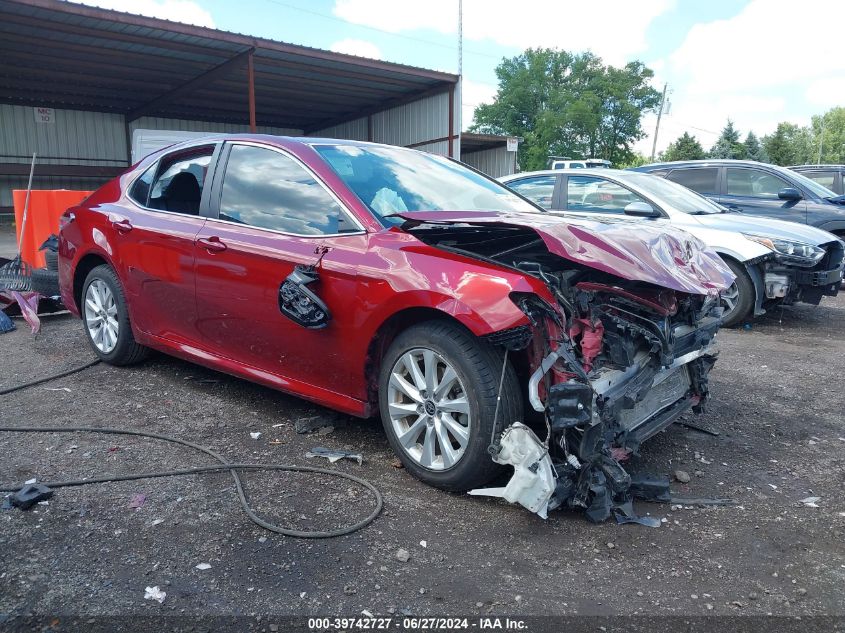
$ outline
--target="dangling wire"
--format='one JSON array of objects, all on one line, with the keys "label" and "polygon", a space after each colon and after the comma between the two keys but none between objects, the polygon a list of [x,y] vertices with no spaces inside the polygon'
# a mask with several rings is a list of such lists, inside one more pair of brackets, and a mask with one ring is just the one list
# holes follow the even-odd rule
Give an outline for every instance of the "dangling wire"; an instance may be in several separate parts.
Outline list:
[{"label": "dangling wire", "polygon": [[492,448],[495,444],[495,440],[498,424],[498,415],[500,407],[503,385],[505,377],[509,350],[505,348],[502,370],[497,396],[496,406],[494,413],[493,426],[491,436],[490,445]]}]

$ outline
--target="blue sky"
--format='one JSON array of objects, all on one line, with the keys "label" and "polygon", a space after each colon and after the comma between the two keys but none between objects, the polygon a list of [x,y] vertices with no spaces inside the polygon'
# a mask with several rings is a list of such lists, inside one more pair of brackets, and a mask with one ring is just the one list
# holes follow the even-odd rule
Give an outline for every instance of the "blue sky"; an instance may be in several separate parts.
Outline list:
[{"label": "blue sky", "polygon": [[[589,49],[617,66],[638,58],[655,71],[655,88],[669,82],[671,109],[661,124],[658,151],[686,130],[698,137],[705,147],[710,147],[729,116],[744,135],[750,129],[761,135],[772,131],[779,120],[808,125],[810,116],[845,103],[845,57],[841,52],[841,25],[845,23],[845,3],[826,0],[804,0],[798,5],[792,0],[604,0],[600,2],[522,0],[464,0],[464,126],[468,125],[475,104],[491,101],[496,89],[495,66],[504,57],[516,55],[529,46],[545,46],[573,50]],[[434,69],[457,72],[457,0],[427,0],[423,3],[389,0],[85,0],[91,4],[184,21],[252,35]],[[642,124],[650,136],[636,146],[648,155],[655,118],[647,115]]]}]

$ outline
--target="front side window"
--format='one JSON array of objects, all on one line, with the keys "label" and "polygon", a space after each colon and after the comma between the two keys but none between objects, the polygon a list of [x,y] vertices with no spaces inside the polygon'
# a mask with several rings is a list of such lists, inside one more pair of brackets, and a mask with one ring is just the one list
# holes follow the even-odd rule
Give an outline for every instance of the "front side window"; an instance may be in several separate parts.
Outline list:
[{"label": "front side window", "polygon": [[401,224],[404,220],[398,214],[419,211],[456,211],[463,212],[508,211],[538,212],[536,207],[518,196],[503,185],[447,158],[415,150],[395,147],[344,145],[313,145],[315,149],[344,183],[385,226]]},{"label": "front side window", "polygon": [[787,182],[762,170],[752,169],[727,168],[727,195],[777,199],[779,190],[789,186]]},{"label": "front side window", "polygon": [[553,196],[556,180],[556,176],[550,175],[522,179],[515,181],[509,182],[507,186],[546,209],[552,209]]},{"label": "front side window", "polygon": [[290,156],[270,149],[244,145],[233,145],[229,156],[222,187],[219,218],[226,221],[298,235],[327,235],[358,231],[357,227],[349,220],[337,202],[311,174]]},{"label": "front side window", "polygon": [[159,162],[158,174],[151,187],[147,206],[154,209],[194,215],[198,215],[205,178],[213,152],[213,145],[166,157]]},{"label": "front side window", "polygon": [[568,210],[587,212],[623,214],[625,207],[634,202],[642,202],[649,204],[646,200],[627,189],[613,182],[600,178],[589,176],[568,176],[566,197]]},{"label": "front side window", "polygon": [[699,168],[677,169],[670,172],[666,177],[670,181],[675,182],[696,192],[702,194],[713,194],[717,193],[717,186],[718,168],[714,167],[709,167],[705,168]]}]

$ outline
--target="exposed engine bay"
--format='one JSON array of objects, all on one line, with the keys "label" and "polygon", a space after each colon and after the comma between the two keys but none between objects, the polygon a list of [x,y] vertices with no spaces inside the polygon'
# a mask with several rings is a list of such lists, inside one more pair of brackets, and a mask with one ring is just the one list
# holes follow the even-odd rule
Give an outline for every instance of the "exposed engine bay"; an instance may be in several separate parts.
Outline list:
[{"label": "exposed engine bay", "polygon": [[532,293],[512,293],[511,298],[527,316],[530,324],[489,335],[487,341],[504,349],[527,378],[527,399],[537,418],[534,430],[514,420],[496,420],[490,451],[493,461],[514,466],[515,473],[506,487],[475,490],[470,494],[498,496],[523,505],[545,518],[547,510],[563,507],[584,509],[590,521],[602,521],[613,515],[621,522],[651,522],[634,514],[631,503],[635,493],[653,500],[669,501],[669,479],[642,478],[633,480],[620,463],[638,452],[642,443],[674,422],[687,411],[701,412],[708,395],[708,375],[716,360],[715,339],[722,315],[717,292],[693,294],[619,277],[551,253],[533,229],[505,225],[478,227],[457,224],[448,226],[422,225],[411,230],[418,238],[434,246],[516,269],[543,281],[556,301],[552,303]]}]

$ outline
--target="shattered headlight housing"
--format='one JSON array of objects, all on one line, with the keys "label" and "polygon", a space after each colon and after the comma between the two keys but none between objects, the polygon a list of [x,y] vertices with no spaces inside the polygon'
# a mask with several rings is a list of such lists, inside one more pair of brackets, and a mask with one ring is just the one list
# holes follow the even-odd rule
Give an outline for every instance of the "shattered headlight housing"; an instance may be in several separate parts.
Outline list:
[{"label": "shattered headlight housing", "polygon": [[797,241],[775,238],[759,235],[743,233],[744,237],[748,239],[756,242],[772,250],[776,253],[776,257],[780,262],[792,264],[803,267],[811,267],[816,265],[826,255],[826,251],[821,247]]}]

